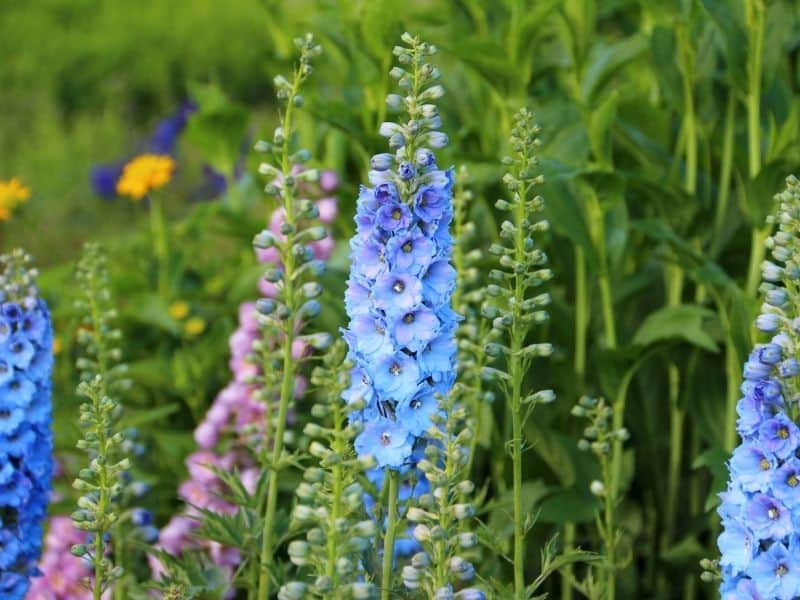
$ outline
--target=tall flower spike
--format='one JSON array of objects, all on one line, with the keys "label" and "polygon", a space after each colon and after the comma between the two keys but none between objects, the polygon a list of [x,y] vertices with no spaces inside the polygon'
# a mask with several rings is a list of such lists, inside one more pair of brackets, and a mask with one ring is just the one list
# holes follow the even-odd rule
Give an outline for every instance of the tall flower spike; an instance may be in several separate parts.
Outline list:
[{"label": "tall flower spike", "polygon": [[432,149],[444,146],[448,137],[439,131],[440,121],[434,101],[443,94],[437,69],[424,61],[435,52],[435,48],[405,33],[403,40],[409,47],[395,47],[394,53],[405,68],[395,67],[391,73],[407,96],[389,95],[389,106],[403,109],[408,118],[407,123],[383,123],[379,132],[388,138],[393,153],[373,156],[369,178],[374,187],[362,187],[357,201],[357,233],[351,241],[352,263],[345,300],[350,323],[344,334],[355,366],[351,386],[344,399],[361,407],[351,413],[351,420],[365,425],[354,444],[359,455],[373,455],[379,468],[399,469],[412,463],[413,450],[425,437],[437,408],[435,393],[446,395],[453,384],[456,316],[450,305],[456,274],[450,263],[453,242],[449,230],[453,214],[452,201],[453,172],[438,169]]},{"label": "tall flower spike", "polygon": [[296,489],[297,502],[292,513],[292,528],[305,532],[305,540],[293,540],[288,547],[289,559],[302,569],[303,579],[283,584],[278,596],[279,600],[302,600],[306,598],[357,598],[365,600],[377,597],[377,589],[373,582],[366,581],[362,557],[371,544],[377,529],[375,522],[366,518],[363,500],[364,490],[358,480],[364,465],[355,457],[351,447],[354,430],[346,424],[348,407],[341,402],[341,393],[349,384],[348,364],[343,362],[345,351],[344,345],[340,340],[328,351],[323,364],[312,372],[311,383],[320,391],[321,399],[311,410],[312,416],[330,425],[326,426],[312,422],[306,425],[305,433],[313,440],[308,451],[319,460],[319,466],[305,469],[303,482]]},{"label": "tall flower spike", "polygon": [[116,427],[122,410],[116,396],[129,387],[125,365],[121,364],[120,333],[114,326],[116,311],[111,305],[105,255],[97,244],[86,244],[75,276],[83,296],[75,304],[81,316],[78,338],[83,353],[76,364],[82,376],[77,391],[84,399],[80,407],[80,425],[84,435],[76,445],[89,456],[89,465],[81,470],[72,485],[82,494],[71,517],[75,527],[90,533],[87,543],[74,545],[71,550],[74,555],[88,558],[93,568],[92,592],[95,600],[124,574],[121,565],[114,566],[107,554],[111,533],[120,518],[119,499],[125,491],[125,476],[131,463],[125,455],[125,434]]},{"label": "tall flower spike", "polygon": [[279,472],[290,463],[284,455],[284,437],[298,369],[297,358],[292,354],[297,341],[301,340],[321,349],[330,343],[330,336],[318,335],[299,336],[304,322],[318,314],[321,309],[317,298],[323,290],[315,279],[324,269],[324,262],[315,258],[313,243],[324,239],[327,235],[325,228],[319,224],[320,210],[314,202],[302,196],[301,183],[318,181],[319,175],[316,170],[296,168],[310,158],[307,150],[293,148],[295,110],[305,103],[299,89],[313,71],[311,60],[322,52],[310,33],[294,41],[301,55],[290,79],[278,75],[274,80],[278,100],[283,106],[282,122],[274,131],[272,142],[261,141],[256,144],[256,150],[273,155],[273,162],[265,161],[259,165],[259,172],[270,178],[265,191],[277,200],[282,212],[279,236],[267,228],[255,236],[254,245],[261,250],[275,249],[280,266],[268,269],[264,277],[270,285],[270,297],[257,302],[259,324],[264,340],[277,336],[280,342],[276,351],[262,352],[263,364],[261,383],[267,389],[274,385],[279,391],[278,411],[267,410],[265,414],[265,434],[272,442],[272,448],[263,447],[260,458],[262,469],[269,471],[261,532],[257,589],[256,598],[266,600],[270,594],[271,583],[270,568],[276,554],[273,540],[277,539],[275,518],[278,502]]},{"label": "tall flower spike", "polygon": [[401,571],[406,589],[423,591],[427,598],[443,598],[481,600],[485,597],[483,591],[470,587],[459,589],[474,578],[475,570],[468,554],[474,553],[479,540],[470,527],[476,512],[470,502],[475,486],[466,476],[469,463],[467,447],[472,437],[472,431],[466,424],[468,413],[465,407],[458,404],[453,394],[447,398],[439,397],[440,414],[432,416],[436,424],[428,433],[437,443],[428,444],[425,451],[425,459],[419,461],[418,467],[430,484],[431,491],[421,495],[407,513],[407,520],[415,524],[413,535],[422,548]]},{"label": "tall flower spike", "polygon": [[387,122],[380,125],[380,134],[388,139],[391,152],[372,156],[369,180],[373,187],[362,187],[357,201],[356,234],[351,241],[351,270],[346,293],[346,306],[350,322],[344,334],[354,366],[351,386],[343,396],[353,407],[349,420],[364,428],[354,440],[358,456],[374,458],[378,472],[385,471],[388,501],[387,525],[384,543],[382,598],[388,598],[391,591],[392,558],[398,519],[399,471],[414,465],[414,451],[424,448],[432,416],[438,411],[437,394],[447,395],[455,380],[455,330],[458,319],[450,304],[457,274],[450,263],[453,242],[449,229],[453,216],[452,198],[453,170],[439,170],[432,150],[447,145],[435,101],[444,94],[438,69],[425,61],[436,52],[436,48],[406,33],[401,38],[406,45],[392,49],[400,64],[389,72],[405,95],[390,94],[386,100],[390,108],[404,112],[406,123]]},{"label": "tall flower spike", "polygon": [[37,573],[36,565],[42,546],[42,523],[45,518],[53,468],[51,418],[52,330],[50,315],[46,303],[37,296],[36,271],[30,267],[31,257],[21,249],[0,256],[0,395],[0,597],[15,600],[23,598],[29,586],[29,578]]},{"label": "tall flower spike", "polygon": [[493,359],[504,359],[500,368],[483,368],[486,375],[495,377],[506,398],[512,429],[509,445],[512,459],[513,491],[514,550],[513,555],[515,600],[522,600],[526,594],[523,570],[524,562],[524,536],[532,524],[531,515],[522,513],[522,453],[525,445],[523,426],[535,405],[552,401],[555,397],[551,390],[523,393],[523,381],[535,357],[549,356],[553,350],[549,343],[528,343],[528,335],[534,325],[549,318],[545,308],[549,303],[549,295],[545,293],[534,294],[535,290],[552,277],[551,271],[546,268],[547,256],[538,246],[537,238],[548,230],[548,222],[538,216],[543,208],[543,199],[534,193],[534,188],[544,180],[541,175],[534,175],[537,163],[535,152],[539,144],[539,126],[534,123],[532,114],[524,107],[516,115],[510,139],[511,156],[502,159],[509,171],[502,177],[510,194],[509,199],[499,199],[495,205],[498,210],[509,213],[509,219],[502,221],[500,235],[501,242],[492,244],[489,249],[490,254],[497,256],[500,268],[491,270],[488,278],[493,282],[485,288],[489,298],[483,309],[483,315],[491,320],[492,326],[506,343],[491,341],[485,345],[484,352]]},{"label": "tall flower spike", "polygon": [[769,342],[756,344],[743,369],[742,397],[737,404],[737,429],[741,439],[728,464],[730,477],[727,491],[721,494],[722,502],[717,510],[722,520],[723,531],[717,541],[721,554],[719,561],[722,577],[720,592],[723,600],[750,597],[790,599],[800,596],[800,542],[795,525],[800,519],[800,430],[797,425],[800,365],[798,361],[800,325],[797,284],[800,277],[800,182],[794,176],[787,178],[787,189],[776,196],[778,208],[766,221],[776,228],[766,244],[773,261],[765,261],[762,267],[764,304],[756,322],[757,328],[772,336]]}]

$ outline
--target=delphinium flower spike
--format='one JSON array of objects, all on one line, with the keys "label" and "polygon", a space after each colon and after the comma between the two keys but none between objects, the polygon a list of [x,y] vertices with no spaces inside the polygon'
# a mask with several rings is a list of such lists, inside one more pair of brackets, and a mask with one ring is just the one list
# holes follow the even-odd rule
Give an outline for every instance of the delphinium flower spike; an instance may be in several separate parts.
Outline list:
[{"label": "delphinium flower spike", "polygon": [[53,338],[50,315],[46,304],[38,295],[36,270],[30,267],[31,257],[21,249],[0,256],[0,597],[10,600],[22,600],[29,586],[30,577],[37,574],[36,564],[41,551],[43,521],[46,515],[53,466],[52,457],[51,407],[52,343]]},{"label": "delphinium flower spike", "polygon": [[482,372],[488,361],[484,346],[487,341],[493,341],[501,336],[501,332],[493,328],[488,320],[481,318],[480,309],[486,298],[486,289],[481,284],[478,264],[483,254],[482,250],[476,246],[481,240],[476,240],[477,230],[475,223],[469,219],[469,205],[474,195],[465,185],[469,181],[467,169],[462,166],[459,171],[453,202],[454,206],[453,233],[455,242],[453,248],[453,262],[457,275],[457,283],[453,295],[453,307],[464,318],[455,334],[458,346],[457,363],[457,378],[452,392],[469,412],[467,424],[473,434],[470,439],[466,476],[471,474],[477,447],[484,429],[491,426],[491,413],[486,410],[486,405],[494,402],[495,394],[483,381]]},{"label": "delphinium flower spike", "polygon": [[[273,299],[263,299],[257,304],[262,330],[267,340],[277,332],[281,340],[277,351],[265,353],[263,375],[278,383],[279,395],[277,414],[267,410],[265,417],[267,438],[272,440],[271,452],[264,446],[262,454],[262,468],[270,470],[262,525],[257,588],[257,599],[262,600],[269,598],[271,585],[270,569],[275,553],[275,517],[278,501],[279,473],[288,463],[284,456],[284,441],[290,404],[293,398],[297,365],[292,351],[303,322],[315,316],[321,308],[316,298],[321,292],[321,287],[314,279],[324,268],[324,262],[315,259],[310,244],[326,237],[327,231],[316,221],[320,212],[315,204],[299,195],[298,187],[302,182],[317,180],[318,172],[311,169],[296,171],[296,166],[309,160],[309,151],[293,149],[295,109],[303,105],[300,88],[312,71],[311,60],[322,51],[311,35],[294,40],[301,56],[290,79],[279,75],[274,80],[278,99],[284,108],[280,126],[275,129],[272,142],[258,142],[255,149],[272,155],[275,164],[265,161],[258,170],[271,179],[265,190],[277,200],[284,213],[279,237],[267,229],[256,236],[253,244],[260,249],[276,248],[282,267],[271,268],[265,275],[269,283],[275,284]],[[311,345],[325,346],[322,336],[305,336]]]},{"label": "delphinium flower spike", "polygon": [[432,416],[433,423],[427,434],[435,441],[426,447],[424,459],[419,461],[418,467],[430,484],[430,492],[421,495],[407,513],[407,519],[415,525],[413,535],[423,549],[412,557],[411,563],[403,568],[402,575],[406,587],[411,590],[419,590],[428,598],[448,598],[466,600],[483,600],[485,594],[474,587],[462,587],[476,577],[473,563],[465,555],[477,546],[478,540],[470,525],[476,513],[470,501],[475,485],[468,478],[468,447],[473,433],[466,425],[468,413],[465,407],[456,403],[454,394],[448,397],[439,397],[440,412]]},{"label": "delphinium flower spike", "polygon": [[742,397],[737,404],[737,429],[741,439],[728,464],[730,477],[727,491],[721,494],[722,502],[718,509],[724,529],[717,541],[721,554],[719,561],[722,578],[720,592],[723,599],[756,598],[790,600],[800,595],[800,540],[796,528],[800,515],[800,429],[797,424],[800,365],[798,361],[800,326],[798,281],[800,277],[800,182],[794,176],[787,178],[787,189],[777,196],[778,208],[766,221],[776,229],[766,243],[772,259],[762,265],[764,305],[756,321],[757,329],[772,336],[769,342],[756,344],[743,369]]},{"label": "delphinium flower spike", "polygon": [[548,293],[532,293],[553,276],[546,266],[547,258],[535,239],[548,230],[548,222],[538,216],[543,207],[543,199],[533,191],[544,179],[534,173],[537,163],[535,151],[538,146],[539,125],[534,124],[532,113],[523,108],[516,115],[510,139],[511,155],[502,161],[510,170],[502,177],[510,193],[509,199],[499,199],[494,206],[509,214],[509,219],[502,222],[500,234],[501,242],[492,244],[488,252],[498,257],[500,268],[491,270],[488,278],[493,282],[486,287],[489,299],[483,309],[483,315],[492,320],[492,327],[502,333],[506,343],[492,342],[485,345],[487,356],[503,361],[500,368],[484,368],[486,375],[495,377],[506,398],[512,427],[509,443],[512,462],[513,484],[513,543],[514,599],[522,600],[526,597],[524,574],[524,538],[532,523],[531,514],[523,514],[522,485],[522,454],[525,447],[523,425],[536,404],[553,401],[555,397],[552,391],[523,392],[524,378],[535,358],[549,356],[553,348],[548,342],[528,343],[528,335],[534,325],[544,321],[549,317],[545,309],[549,302]]},{"label": "delphinium flower spike", "polygon": [[314,423],[306,424],[305,433],[313,439],[308,451],[319,460],[319,466],[307,468],[304,473],[305,481],[296,488],[297,503],[292,513],[293,527],[306,532],[305,539],[291,542],[288,550],[291,561],[302,568],[303,580],[292,581],[282,586],[278,596],[279,600],[302,600],[308,598],[323,598],[329,600],[356,598],[366,600],[377,597],[377,587],[371,582],[365,581],[362,555],[370,546],[377,527],[374,521],[367,518],[363,501],[364,490],[358,479],[365,466],[352,452],[352,441],[357,429],[347,425],[347,412],[354,408],[341,402],[341,394],[349,385],[349,364],[343,361],[345,354],[344,344],[340,342],[333,345],[324,358],[324,364],[314,369],[310,383],[319,390],[320,401],[311,408],[312,417],[329,423],[329,427]]},{"label": "delphinium flower spike", "polygon": [[[589,425],[584,428],[583,436],[578,443],[579,449],[592,452],[597,458],[600,468],[600,479],[593,480],[589,485],[590,492],[603,501],[602,508],[597,519],[597,527],[604,546],[605,564],[604,593],[608,594],[610,582],[615,582],[617,564],[614,563],[615,549],[619,539],[619,533],[615,520],[616,504],[618,500],[611,491],[613,486],[612,448],[614,444],[626,442],[631,436],[626,428],[614,429],[614,409],[605,399],[585,396],[572,408],[571,415],[589,420]],[[597,584],[593,577],[587,577],[583,582],[577,585],[578,589],[590,599],[602,593],[597,589]]]},{"label": "delphinium flower spike", "polygon": [[75,304],[81,316],[78,338],[82,348],[82,356],[76,361],[82,377],[77,389],[84,400],[80,407],[80,425],[84,435],[76,445],[88,454],[90,461],[88,466],[80,470],[72,486],[82,494],[77,503],[78,507],[71,515],[76,528],[90,533],[87,543],[74,545],[71,552],[77,556],[87,557],[93,566],[92,594],[96,600],[123,575],[123,567],[113,564],[109,555],[109,537],[120,517],[119,499],[125,490],[125,475],[130,467],[130,461],[125,455],[126,436],[117,425],[121,412],[118,395],[129,387],[126,365],[121,363],[121,332],[112,325],[116,317],[116,311],[111,304],[105,254],[98,244],[86,244],[75,276],[83,296]]},{"label": "delphinium flower spike", "polygon": [[392,564],[399,521],[398,496],[400,471],[413,466],[415,450],[424,448],[432,416],[438,409],[436,394],[447,395],[454,381],[455,330],[458,318],[450,305],[456,274],[450,263],[453,242],[449,230],[453,214],[452,201],[453,171],[438,169],[433,150],[447,145],[435,101],[443,95],[438,69],[426,61],[437,49],[407,33],[401,37],[405,45],[393,48],[399,64],[390,71],[404,95],[390,94],[386,100],[390,108],[404,112],[406,123],[383,122],[379,133],[388,138],[391,152],[372,156],[369,180],[373,187],[362,187],[357,201],[356,234],[351,242],[352,265],[346,293],[346,306],[350,322],[344,334],[354,366],[351,388],[344,394],[347,402],[358,402],[362,408],[350,413],[351,422],[364,425],[355,441],[358,455],[374,457],[377,469],[384,471],[388,504],[382,568],[382,599],[392,595]]}]

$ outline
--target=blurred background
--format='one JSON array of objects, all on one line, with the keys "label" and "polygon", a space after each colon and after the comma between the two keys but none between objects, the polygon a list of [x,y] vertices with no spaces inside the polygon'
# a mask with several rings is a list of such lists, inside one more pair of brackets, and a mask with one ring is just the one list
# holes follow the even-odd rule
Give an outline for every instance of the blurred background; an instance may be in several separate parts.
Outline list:
[{"label": "blurred background", "polygon": [[[441,163],[467,167],[476,232],[463,247],[486,249],[498,232],[493,203],[502,193],[502,157],[514,110],[528,104],[542,124],[541,166],[547,182],[542,191],[554,232],[550,243],[554,304],[545,336],[557,346],[554,360],[529,375],[532,388],[554,388],[560,400],[528,421],[527,499],[540,517],[529,542],[529,573],[537,571],[538,547],[556,533],[567,543],[598,550],[593,518],[599,504],[587,487],[598,471],[593,459],[575,448],[583,426],[568,413],[581,394],[605,395],[623,410],[632,437],[626,448],[623,487],[628,494],[620,507],[624,563],[619,598],[713,598],[714,588],[699,584],[699,558],[716,555],[716,493],[725,487],[725,460],[735,443],[732,407],[737,399],[741,365],[751,346],[765,217],[784,178],[800,164],[800,3],[786,0],[635,1],[631,0],[370,1],[142,0],[135,5],[117,0],[39,0],[23,3],[0,0],[0,181],[18,178],[32,193],[0,226],[3,247],[24,245],[43,267],[42,286],[55,311],[58,330],[57,438],[68,482],[74,441],[75,374],[71,364],[75,319],[71,309],[73,261],[85,239],[101,240],[108,248],[135,389],[127,400],[126,424],[140,429],[144,452],[136,476],[154,486],[146,500],[162,524],[176,507],[175,482],[184,478],[183,458],[193,449],[192,430],[229,376],[227,339],[235,325],[238,303],[255,297],[259,271],[249,242],[270,215],[252,146],[259,137],[269,137],[277,119],[272,77],[291,70],[294,37],[311,30],[325,48],[309,84],[299,125],[302,143],[313,152],[312,165],[335,170],[341,181],[336,239],[319,327],[334,332],[343,322],[342,293],[348,267],[347,248],[358,185],[366,180],[369,156],[385,148],[377,126],[387,119],[385,97],[391,88],[392,47],[405,29],[435,44],[447,94],[441,103],[444,128],[452,139]],[[169,286],[157,291],[148,204],[115,196],[114,175],[135,154],[156,149],[176,158],[177,174],[161,194],[169,225]],[[472,477],[485,486],[487,502],[482,518],[501,536],[510,536],[503,444],[495,425],[505,420],[501,401],[481,408],[485,427]],[[484,281],[492,259],[487,255],[476,264],[473,287]],[[500,574],[508,566],[488,557],[482,575]],[[568,599],[555,577],[549,590]]]}]

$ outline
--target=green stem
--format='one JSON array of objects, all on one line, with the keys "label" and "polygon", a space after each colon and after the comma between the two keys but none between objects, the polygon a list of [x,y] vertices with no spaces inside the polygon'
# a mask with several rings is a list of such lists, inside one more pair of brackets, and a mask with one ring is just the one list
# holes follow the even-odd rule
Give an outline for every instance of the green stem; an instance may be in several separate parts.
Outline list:
[{"label": "green stem", "polygon": [[[616,584],[616,536],[615,511],[616,496],[612,488],[606,491],[604,499],[604,525],[606,542],[606,546],[605,550],[607,565],[605,600],[615,600]],[[609,481],[613,475],[609,471],[609,461],[605,458],[602,459],[602,472],[605,481]]]},{"label": "green stem", "polygon": [[384,538],[381,586],[381,600],[390,600],[392,597],[392,578],[394,551],[396,532],[399,517],[397,508],[398,496],[399,475],[397,471],[389,469],[388,478],[388,507],[386,533]]},{"label": "green stem", "polygon": [[586,259],[584,251],[581,247],[576,245],[574,249],[575,256],[575,349],[573,365],[578,382],[582,386],[585,374],[586,365],[587,332],[589,312],[587,286]]},{"label": "green stem", "polygon": [[[750,49],[748,65],[748,91],[746,100],[748,137],[748,158],[749,176],[751,180],[758,176],[761,166],[760,131],[760,114],[762,66],[764,39],[765,11],[763,0],[747,0],[747,19],[750,38],[749,43]],[[764,257],[764,247],[763,243],[767,233],[756,225],[752,231],[751,252],[747,280],[745,289],[748,296],[754,297],[760,278],[760,267]]]},{"label": "green stem", "polygon": [[[259,564],[258,600],[268,600],[270,593],[271,580],[269,574],[275,551],[272,540],[275,526],[274,522],[277,505],[278,489],[279,464],[283,450],[287,416],[294,389],[296,364],[292,356],[292,347],[295,336],[295,319],[296,307],[294,286],[295,264],[295,256],[292,250],[294,245],[294,233],[288,233],[280,256],[285,267],[282,281],[283,291],[282,295],[290,316],[283,322],[282,357],[282,375],[277,420],[274,432],[272,453],[269,464],[264,466],[270,470],[267,492],[267,499],[261,535],[262,541]],[[283,122],[284,139],[281,154],[281,168],[285,181],[291,175],[290,152],[289,143],[291,138],[294,101],[303,80],[299,69],[295,73],[292,89],[287,101]],[[284,183],[283,188],[283,198],[286,224],[293,230],[295,222],[292,186]],[[266,363],[263,367],[265,372],[273,367]],[[266,429],[270,425],[265,423]]]},{"label": "green stem", "polygon": [[[581,393],[583,388],[586,366],[587,331],[589,312],[587,286],[586,257],[582,247],[575,245],[574,249],[575,257],[575,332],[573,368]],[[574,569],[572,564],[568,564],[562,571],[561,600],[572,600],[573,596],[572,582]],[[564,525],[564,549],[569,550],[574,547],[576,535],[576,528],[573,522],[569,522]]]},{"label": "green stem", "polygon": [[152,237],[153,249],[157,264],[157,290],[160,298],[164,301],[168,301],[168,286],[169,282],[168,275],[168,244],[165,221],[161,199],[151,195],[149,209],[151,233]]},{"label": "green stem", "polygon": [[[325,567],[325,574],[331,581],[331,589],[335,594],[338,590],[338,575],[336,567],[337,546],[340,541],[337,531],[337,523],[342,513],[342,504],[341,500],[343,488],[344,468],[340,461],[333,468],[333,482],[331,492],[331,509],[328,524],[326,552],[327,556]],[[334,430],[332,448],[335,453],[340,456],[345,456],[347,452],[347,445],[342,436],[344,422],[340,402],[333,401],[333,422]]]}]

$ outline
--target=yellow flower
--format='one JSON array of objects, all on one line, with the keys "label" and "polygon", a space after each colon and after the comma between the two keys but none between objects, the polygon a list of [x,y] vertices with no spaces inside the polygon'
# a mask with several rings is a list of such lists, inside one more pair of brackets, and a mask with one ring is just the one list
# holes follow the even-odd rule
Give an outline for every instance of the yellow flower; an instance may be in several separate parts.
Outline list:
[{"label": "yellow flower", "polygon": [[187,317],[189,313],[190,308],[187,302],[181,301],[175,301],[169,306],[168,310],[171,317],[176,320],[181,320]]},{"label": "yellow flower", "polygon": [[138,156],[126,164],[116,186],[117,193],[130,198],[135,201],[140,201],[148,192],[162,187],[169,182],[176,167],[175,161],[169,155],[143,154]]},{"label": "yellow flower", "polygon": [[5,221],[10,219],[14,210],[18,205],[27,201],[30,197],[31,193],[29,188],[25,186],[16,178],[13,178],[8,181],[0,181],[0,221]]},{"label": "yellow flower", "polygon": [[192,317],[185,322],[184,327],[184,331],[188,337],[194,337],[201,334],[205,330],[206,326],[206,322],[202,318],[198,317]]},{"label": "yellow flower", "polygon": [[53,338],[52,347],[52,354],[56,355],[60,354],[63,348],[63,344],[61,339],[57,336]]}]

